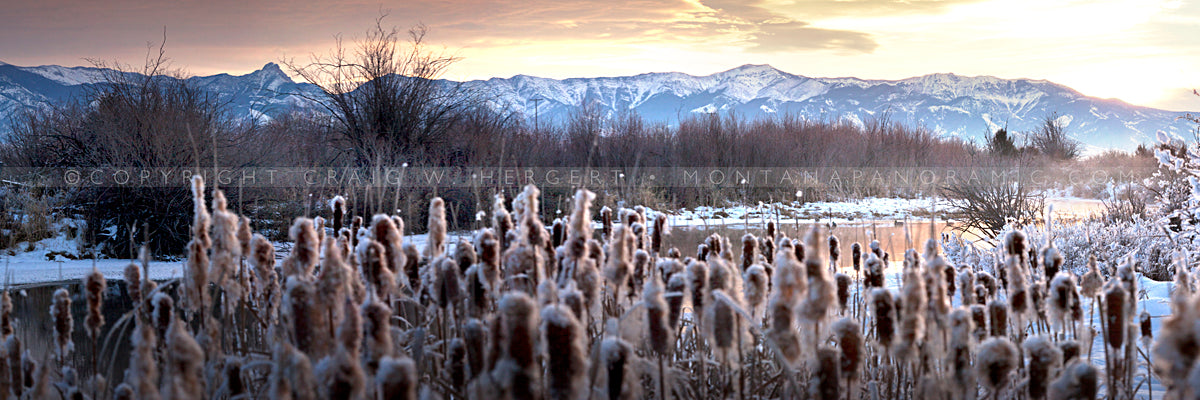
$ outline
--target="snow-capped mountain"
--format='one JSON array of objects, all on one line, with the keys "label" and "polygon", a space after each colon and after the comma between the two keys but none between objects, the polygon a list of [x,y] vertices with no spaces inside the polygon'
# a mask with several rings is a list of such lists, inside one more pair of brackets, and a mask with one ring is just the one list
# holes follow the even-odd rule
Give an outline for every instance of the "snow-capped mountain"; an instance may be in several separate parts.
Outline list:
[{"label": "snow-capped mountain", "polygon": [[[1140,143],[1151,143],[1157,130],[1181,134],[1195,127],[1178,118],[1182,113],[1135,106],[1116,100],[1088,97],[1065,86],[1041,80],[968,77],[951,74],[934,74],[900,80],[867,80],[855,78],[813,78],[787,73],[766,65],[747,65],[707,76],[694,76],[681,73],[652,73],[622,77],[552,79],[524,76],[462,82],[464,88],[487,96],[493,104],[532,119],[536,114],[544,126],[567,121],[587,105],[611,117],[633,112],[652,122],[674,123],[695,114],[735,112],[748,119],[788,114],[810,119],[847,121],[858,124],[885,118],[910,125],[921,125],[940,133],[975,140],[1006,125],[1011,132],[1033,131],[1049,115],[1057,114],[1069,134],[1094,149],[1107,148],[1132,149]],[[196,85],[217,94],[235,116],[265,120],[310,105],[318,92],[312,84],[295,82],[273,62],[258,71],[237,77],[226,74],[187,78]],[[0,115],[11,117],[23,109],[42,106],[84,94],[88,88],[104,82],[106,71],[97,68],[48,66],[21,67],[0,63]]]}]

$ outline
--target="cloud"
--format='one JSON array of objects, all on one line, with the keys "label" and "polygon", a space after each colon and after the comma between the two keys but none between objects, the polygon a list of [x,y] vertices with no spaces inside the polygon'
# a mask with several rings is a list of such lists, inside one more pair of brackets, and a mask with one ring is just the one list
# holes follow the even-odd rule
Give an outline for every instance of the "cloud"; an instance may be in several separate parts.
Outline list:
[{"label": "cloud", "polygon": [[777,52],[799,50],[828,49],[843,49],[866,53],[874,52],[880,45],[867,33],[843,30],[820,29],[814,28],[803,22],[790,21],[781,23],[767,23],[759,26],[759,31],[753,39],[754,46],[750,50],[758,52]]}]

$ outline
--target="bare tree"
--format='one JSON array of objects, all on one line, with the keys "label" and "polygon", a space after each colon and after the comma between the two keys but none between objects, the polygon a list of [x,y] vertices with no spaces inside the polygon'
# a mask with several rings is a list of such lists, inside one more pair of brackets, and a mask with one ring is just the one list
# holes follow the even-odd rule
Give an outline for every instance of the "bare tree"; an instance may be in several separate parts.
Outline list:
[{"label": "bare tree", "polygon": [[408,44],[402,43],[399,28],[384,28],[382,15],[361,40],[357,40],[352,51],[346,48],[339,36],[335,49],[326,56],[312,55],[309,64],[302,65],[292,60],[282,61],[292,72],[321,89],[321,97],[313,100],[322,105],[332,116],[345,144],[344,149],[350,153],[358,166],[410,162],[436,164],[444,161],[441,152],[450,139],[448,134],[453,126],[476,101],[460,84],[438,79],[459,57],[427,50],[425,42],[427,28],[421,24],[408,31]]},{"label": "bare tree", "polygon": [[1031,133],[1028,138],[1030,146],[1037,150],[1044,155],[1055,159],[1064,160],[1076,159],[1081,154],[1081,144],[1067,136],[1065,126],[1060,122],[1056,113],[1046,117],[1042,125],[1039,130]]}]

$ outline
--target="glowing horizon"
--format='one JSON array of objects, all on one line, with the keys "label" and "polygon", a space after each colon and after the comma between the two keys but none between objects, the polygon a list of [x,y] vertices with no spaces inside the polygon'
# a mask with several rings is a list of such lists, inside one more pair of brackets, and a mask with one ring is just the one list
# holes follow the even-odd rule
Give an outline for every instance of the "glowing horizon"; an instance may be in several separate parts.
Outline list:
[{"label": "glowing horizon", "polygon": [[[182,1],[167,5],[121,0],[99,4],[70,0],[20,4],[0,19],[0,61],[18,65],[88,65],[87,57],[137,65],[145,58],[148,42],[158,42],[167,28],[167,54],[175,65],[194,75],[245,74],[287,58],[305,61],[310,54],[324,54],[333,48],[338,33],[347,43],[367,30],[383,10],[389,14],[383,24],[405,28],[422,22],[430,28],[427,43],[462,57],[443,77],[455,80],[506,78],[518,74],[558,79],[674,72],[703,76],[748,64],[768,64],[785,72],[806,76],[894,80],[934,73],[1046,80],[1066,85],[1088,96],[1119,99],[1132,104],[1178,111],[1200,111],[1200,98],[1191,94],[1200,82],[1200,10],[1200,0],[1047,0],[763,0],[744,2],[728,0],[590,0],[566,3],[550,0],[511,2],[460,0],[433,3],[348,1],[331,4],[317,1],[287,2]],[[64,7],[77,11],[63,16]]]}]

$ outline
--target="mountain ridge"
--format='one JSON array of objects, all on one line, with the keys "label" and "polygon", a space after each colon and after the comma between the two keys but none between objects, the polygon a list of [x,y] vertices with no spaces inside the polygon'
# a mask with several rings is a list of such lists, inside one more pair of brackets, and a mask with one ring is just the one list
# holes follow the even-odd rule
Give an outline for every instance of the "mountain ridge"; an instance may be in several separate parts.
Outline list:
[{"label": "mountain ridge", "polygon": [[[767,64],[747,64],[701,77],[679,72],[651,72],[625,76],[553,79],[520,74],[507,78],[491,78],[459,82],[440,80],[445,85],[458,85],[486,95],[494,105],[533,119],[535,113],[543,124],[566,122],[586,105],[608,117],[634,112],[650,122],[672,125],[689,116],[713,112],[734,113],[752,118],[791,114],[805,118],[843,121],[863,125],[870,120],[883,118],[913,126],[924,126],[939,134],[977,141],[1004,125],[1014,132],[1033,131],[1048,116],[1057,115],[1069,134],[1094,150],[1113,148],[1128,150],[1152,141],[1159,130],[1178,135],[1194,128],[1180,118],[1184,113],[1128,104],[1120,99],[1091,98],[1071,88],[1047,80],[1023,78],[1016,79],[937,73],[893,80],[850,77],[818,78],[789,73]],[[186,80],[217,94],[234,116],[266,121],[301,108],[320,108],[309,100],[320,95],[315,85],[295,81],[273,62],[244,75],[220,74],[190,77]],[[80,95],[88,86],[102,83],[106,70],[94,67],[67,67],[52,65],[22,67],[0,62],[0,112],[10,118],[21,110],[40,107]]]}]

